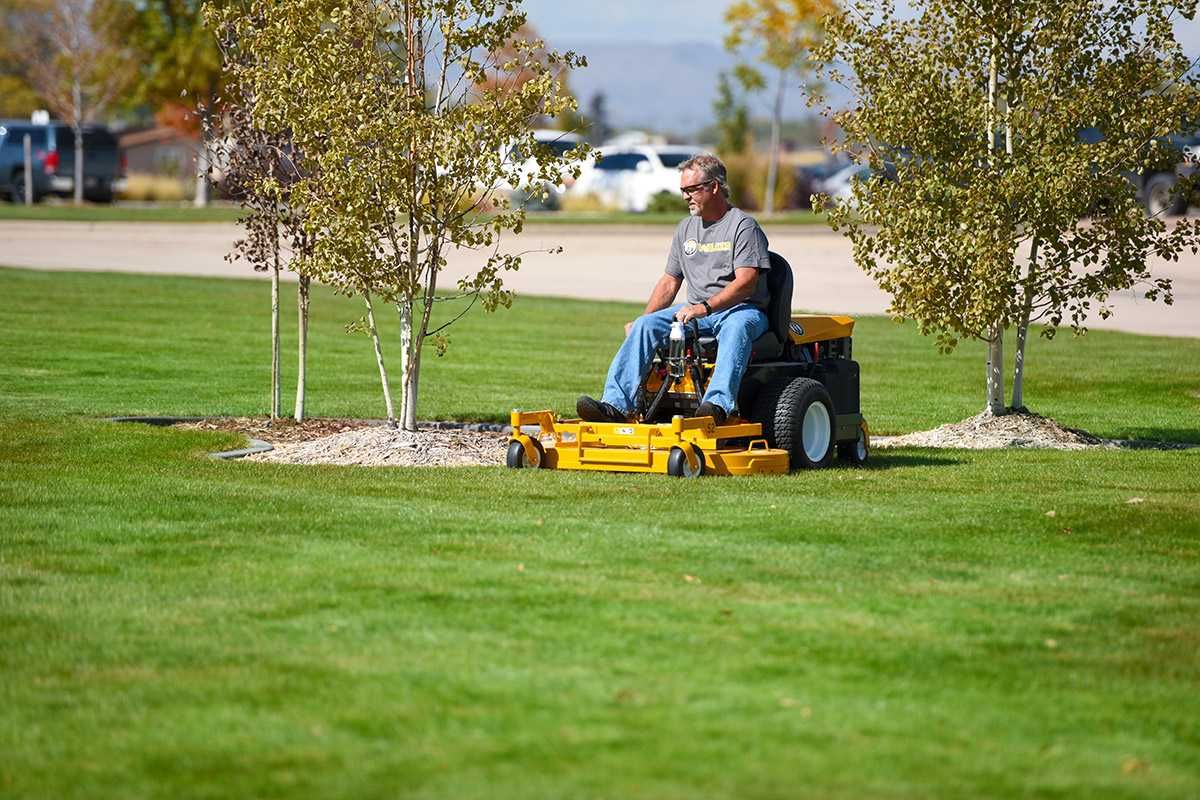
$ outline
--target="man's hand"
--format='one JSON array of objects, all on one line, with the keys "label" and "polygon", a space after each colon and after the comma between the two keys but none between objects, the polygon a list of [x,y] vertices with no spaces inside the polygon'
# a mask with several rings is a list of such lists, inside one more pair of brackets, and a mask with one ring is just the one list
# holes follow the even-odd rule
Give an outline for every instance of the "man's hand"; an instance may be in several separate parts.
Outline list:
[{"label": "man's hand", "polygon": [[675,315],[675,319],[681,322],[686,323],[694,319],[698,319],[704,317],[707,313],[705,307],[699,303],[694,305],[687,305],[678,310]]}]

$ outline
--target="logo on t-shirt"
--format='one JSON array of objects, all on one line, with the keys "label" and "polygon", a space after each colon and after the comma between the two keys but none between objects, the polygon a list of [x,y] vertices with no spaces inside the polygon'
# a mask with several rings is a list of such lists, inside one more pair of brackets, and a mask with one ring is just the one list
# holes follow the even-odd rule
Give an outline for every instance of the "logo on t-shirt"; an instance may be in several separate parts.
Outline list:
[{"label": "logo on t-shirt", "polygon": [[694,255],[698,249],[698,241],[693,238],[686,241],[683,248],[685,255],[690,256]]}]

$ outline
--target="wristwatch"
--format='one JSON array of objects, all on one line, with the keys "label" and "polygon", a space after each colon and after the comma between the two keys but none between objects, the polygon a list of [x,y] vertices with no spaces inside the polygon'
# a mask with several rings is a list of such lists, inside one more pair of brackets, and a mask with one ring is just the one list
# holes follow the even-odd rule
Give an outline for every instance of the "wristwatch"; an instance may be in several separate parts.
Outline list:
[{"label": "wristwatch", "polygon": [[706,316],[710,316],[712,314],[712,310],[707,300],[701,301],[701,303],[705,308]]}]

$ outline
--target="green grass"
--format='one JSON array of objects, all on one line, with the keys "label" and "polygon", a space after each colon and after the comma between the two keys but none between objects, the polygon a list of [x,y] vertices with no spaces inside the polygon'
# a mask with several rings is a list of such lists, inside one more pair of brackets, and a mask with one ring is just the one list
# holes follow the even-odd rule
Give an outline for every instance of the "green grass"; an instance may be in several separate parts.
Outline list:
[{"label": "green grass", "polygon": [[0,203],[0,220],[93,222],[145,222],[192,223],[235,222],[241,214],[240,208],[230,205],[220,204],[198,209],[189,204],[145,206],[116,204],[112,205],[87,204],[80,206],[61,204],[43,204],[29,206]]},{"label": "green grass", "polygon": [[[0,270],[0,794],[6,797],[980,797],[1195,797],[1200,774],[1200,451],[878,451],[869,469],[688,482],[653,476],[462,469],[348,469],[214,462],[205,453],[237,445],[237,437],[108,423],[95,416],[125,413],[257,413],[266,401],[266,283]],[[511,405],[568,408],[575,392],[595,390],[630,306],[521,297],[510,312],[464,319],[444,360],[429,359],[421,417],[502,417]],[[1028,395],[1035,410],[1104,435],[1198,441],[1199,341],[1101,333],[1034,343]],[[866,412],[876,430],[901,432],[961,418],[980,407],[982,351],[974,347],[944,359],[909,328],[864,318],[855,332]],[[357,306],[320,292],[314,302],[312,405],[319,415],[380,414],[369,344],[339,330]]]},{"label": "green grass", "polygon": [[[0,220],[106,222],[155,222],[188,223],[235,222],[243,213],[238,206],[230,204],[217,204],[198,209],[189,204],[147,206],[122,204],[77,206],[62,204],[42,204],[30,207],[0,202]],[[657,214],[608,211],[595,213],[581,212],[530,212],[527,219],[530,224],[606,225],[632,224],[637,225],[676,225],[685,213]],[[804,211],[790,211],[763,218],[775,225],[802,225],[823,224],[826,216]]]}]

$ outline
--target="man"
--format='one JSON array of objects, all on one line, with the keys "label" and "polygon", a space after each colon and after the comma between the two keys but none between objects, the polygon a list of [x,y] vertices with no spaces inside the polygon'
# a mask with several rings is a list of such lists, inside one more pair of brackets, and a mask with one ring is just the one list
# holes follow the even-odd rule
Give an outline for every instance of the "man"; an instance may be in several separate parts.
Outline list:
[{"label": "man", "polygon": [[[690,215],[677,226],[665,271],[653,290],[642,317],[626,325],[626,338],[610,366],[601,401],[582,395],[577,402],[577,414],[586,421],[629,422],[635,410],[641,379],[657,348],[667,340],[673,319],[684,323],[696,319],[701,335],[716,336],[719,350],[709,384],[695,415],[712,417],[720,425],[735,409],[738,389],[750,357],[752,343],[769,328],[765,310],[768,299],[767,280],[759,275],[770,268],[767,238],[755,220],[730,204],[725,165],[715,156],[702,153],[681,165],[680,188],[687,201]],[[687,303],[672,305],[684,280],[688,283]]]}]

